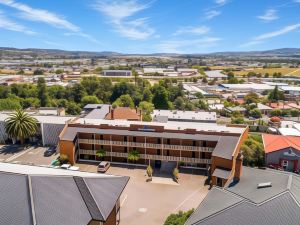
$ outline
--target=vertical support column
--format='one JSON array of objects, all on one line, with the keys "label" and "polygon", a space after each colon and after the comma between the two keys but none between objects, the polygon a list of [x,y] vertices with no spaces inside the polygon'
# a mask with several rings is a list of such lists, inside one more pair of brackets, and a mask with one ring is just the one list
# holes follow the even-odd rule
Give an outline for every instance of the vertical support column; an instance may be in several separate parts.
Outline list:
[{"label": "vertical support column", "polygon": [[[146,145],[147,143],[146,138],[145,136],[144,146],[145,144],[144,148],[145,154],[145,164],[147,164],[147,158]],[[150,164],[150,163],[149,162],[149,164]]]},{"label": "vertical support column", "polygon": [[94,132],[93,137],[94,137],[93,146],[94,158],[96,162],[96,149],[95,136],[96,135]]},{"label": "vertical support column", "polygon": [[161,158],[162,160],[164,155],[163,153],[164,149],[163,145],[164,147],[164,140],[165,139],[161,138],[161,151],[162,149],[161,154],[162,155]]},{"label": "vertical support column", "polygon": [[110,141],[111,155],[111,163],[112,161],[112,138],[110,134]]}]

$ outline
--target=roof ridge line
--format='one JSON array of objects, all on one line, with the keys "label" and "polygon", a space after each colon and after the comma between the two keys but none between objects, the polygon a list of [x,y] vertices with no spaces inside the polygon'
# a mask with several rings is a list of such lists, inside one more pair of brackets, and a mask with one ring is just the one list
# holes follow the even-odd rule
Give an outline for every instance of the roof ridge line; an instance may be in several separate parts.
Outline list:
[{"label": "roof ridge line", "polygon": [[34,203],[33,196],[32,186],[31,179],[30,175],[27,175],[28,184],[29,192],[31,207],[31,212],[33,223],[33,225],[36,225],[37,224],[36,220],[35,207]]},{"label": "roof ridge line", "polygon": [[100,209],[98,205],[94,199],[94,197],[91,192],[83,177],[75,176],[73,176],[73,179],[76,185],[78,190],[79,190],[81,196],[90,214],[93,221],[95,219],[90,210],[90,206],[87,204],[86,199],[83,195],[82,190],[78,185],[78,180],[76,179],[78,179],[82,180],[84,185],[88,191],[88,192],[92,198],[93,203],[95,204],[104,221],[104,217],[103,214]]},{"label": "roof ridge line", "polygon": [[[84,178],[82,176],[82,179],[89,192],[93,199],[95,199],[89,187],[86,183]],[[94,201],[99,211],[103,217],[104,219],[104,215],[96,201]]]}]

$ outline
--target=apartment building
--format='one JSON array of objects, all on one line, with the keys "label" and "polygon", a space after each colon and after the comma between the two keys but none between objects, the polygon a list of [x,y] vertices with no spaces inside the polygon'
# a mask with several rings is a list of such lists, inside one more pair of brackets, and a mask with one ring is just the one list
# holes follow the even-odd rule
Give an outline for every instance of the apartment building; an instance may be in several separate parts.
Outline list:
[{"label": "apartment building", "polygon": [[[79,118],[67,124],[61,133],[59,139],[59,145],[60,153],[68,156],[71,163],[75,163],[78,160],[99,161],[103,160],[122,163],[128,163],[128,156],[133,151],[137,151],[139,154],[138,164],[154,164],[158,162],[176,162],[179,164],[198,168],[209,169],[212,179],[212,183],[221,186],[225,185],[228,179],[234,177],[239,178],[242,159],[240,152],[240,146],[242,142],[247,136],[248,128],[244,126],[220,126],[216,124],[208,123],[180,122],[176,121],[158,122],[148,122],[136,121],[95,119]],[[96,155],[99,150],[105,151],[105,156],[100,158]]]}]

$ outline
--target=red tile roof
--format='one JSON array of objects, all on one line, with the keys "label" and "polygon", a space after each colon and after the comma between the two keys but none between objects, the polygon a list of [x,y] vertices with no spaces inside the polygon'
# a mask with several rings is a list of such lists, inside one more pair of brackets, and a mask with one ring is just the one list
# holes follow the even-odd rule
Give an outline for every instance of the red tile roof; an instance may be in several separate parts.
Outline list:
[{"label": "red tile roof", "polygon": [[[118,107],[114,109],[111,109],[111,112],[106,115],[105,119],[111,120],[114,119],[131,120],[139,121],[141,120],[141,116],[139,112],[138,114],[136,111],[136,109],[133,109],[125,107]],[[113,117],[112,115],[113,113]]]},{"label": "red tile roof", "polygon": [[292,136],[273,135],[269,134],[263,134],[262,137],[264,145],[265,153],[268,153],[280,150],[286,148],[291,147],[296,149],[300,151],[300,137]]},{"label": "red tile roof", "polygon": [[283,102],[279,102],[277,103],[269,103],[268,106],[272,107],[270,108],[279,109],[291,109],[292,107],[286,104],[281,103]]}]

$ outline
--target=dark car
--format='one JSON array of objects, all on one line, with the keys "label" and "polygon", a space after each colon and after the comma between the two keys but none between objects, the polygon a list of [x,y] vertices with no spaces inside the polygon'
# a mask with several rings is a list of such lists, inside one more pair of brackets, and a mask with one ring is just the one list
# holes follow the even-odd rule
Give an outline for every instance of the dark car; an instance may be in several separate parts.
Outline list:
[{"label": "dark car", "polygon": [[48,148],[44,153],[44,156],[47,157],[51,156],[52,155],[56,152],[56,147],[52,147]]}]

